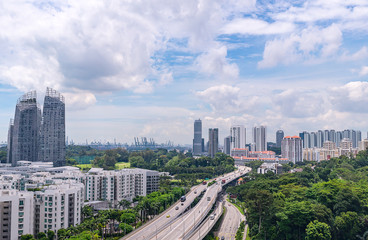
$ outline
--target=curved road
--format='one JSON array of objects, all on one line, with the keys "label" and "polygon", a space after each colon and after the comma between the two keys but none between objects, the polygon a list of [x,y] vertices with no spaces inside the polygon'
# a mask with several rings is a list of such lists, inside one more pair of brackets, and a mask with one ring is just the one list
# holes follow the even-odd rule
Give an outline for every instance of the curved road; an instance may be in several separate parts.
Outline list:
[{"label": "curved road", "polygon": [[220,240],[222,236],[223,236],[225,240],[235,240],[235,236],[241,222],[245,220],[245,216],[241,214],[239,210],[232,204],[226,200],[225,204],[226,212],[220,228],[217,235]]}]

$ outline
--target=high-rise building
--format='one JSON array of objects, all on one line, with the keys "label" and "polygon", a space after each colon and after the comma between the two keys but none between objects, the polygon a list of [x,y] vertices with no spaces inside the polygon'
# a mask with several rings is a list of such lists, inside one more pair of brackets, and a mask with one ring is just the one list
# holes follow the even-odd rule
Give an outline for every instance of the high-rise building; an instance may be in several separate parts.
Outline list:
[{"label": "high-rise building", "polygon": [[193,155],[196,156],[201,155],[204,149],[204,139],[202,139],[202,122],[199,118],[198,120],[195,120],[194,125],[194,131],[193,148]]},{"label": "high-rise building", "polygon": [[224,138],[224,150],[223,152],[228,155],[230,155],[231,151],[231,136],[227,136],[229,137]]},{"label": "high-rise building", "polygon": [[284,134],[283,130],[278,130],[276,133],[276,147],[280,148],[281,146],[282,139],[284,138]]},{"label": "high-rise building", "polygon": [[246,140],[246,130],[243,125],[235,125],[230,128],[231,142],[231,149],[238,148],[245,148]]},{"label": "high-rise building", "polygon": [[209,131],[208,151],[208,155],[213,158],[218,151],[218,128],[210,128]]},{"label": "high-rise building", "polygon": [[310,148],[310,134],[307,132],[305,131],[301,134],[303,135],[302,139],[303,143],[303,148]]},{"label": "high-rise building", "polygon": [[18,100],[16,107],[14,121],[14,126],[9,129],[11,131],[10,134],[11,149],[7,150],[11,152],[9,157],[12,161],[12,166],[16,166],[17,162],[22,160],[29,161],[38,161],[40,129],[41,117],[41,111],[37,103],[36,97],[36,91],[32,91],[25,94],[20,98]]},{"label": "high-rise building", "polygon": [[332,129],[332,130],[329,131],[329,141],[336,143],[336,131]]},{"label": "high-rise building", "polygon": [[59,93],[51,88],[47,88],[45,97],[44,101],[43,112],[43,117],[42,121],[41,126],[40,150],[39,161],[49,162],[53,162],[55,167],[64,166],[66,162],[65,155],[66,148],[65,143],[65,101],[63,96]]},{"label": "high-rise building", "polygon": [[21,235],[30,234],[34,235],[34,201],[33,192],[20,192],[16,190],[0,190],[0,239],[13,240],[19,240]]},{"label": "high-rise building", "polygon": [[322,148],[323,146],[324,138],[324,134],[322,130],[318,130],[317,135],[317,148]]},{"label": "high-rise building", "polygon": [[13,140],[13,136],[12,138],[14,129],[14,122],[12,118],[10,121],[10,123],[8,133],[8,140],[7,149],[8,147],[7,156],[7,163],[12,163],[12,152]]},{"label": "high-rise building", "polygon": [[329,141],[330,139],[329,140],[330,134],[329,130],[324,130],[324,141]]},{"label": "high-rise building", "polygon": [[310,147],[313,148],[317,146],[317,134],[315,132],[311,132],[310,135]]},{"label": "high-rise building", "polygon": [[302,140],[300,137],[296,136],[290,137],[291,136],[286,136],[282,141],[282,145],[281,150],[282,158],[287,158],[292,162],[295,164],[297,162],[301,162],[303,161],[302,157],[303,153],[302,144]]},{"label": "high-rise building", "polygon": [[254,150],[251,151],[267,151],[267,145],[266,138],[267,140],[266,133],[266,128],[265,126],[262,126],[258,127],[253,127],[252,132],[252,141],[254,146]]},{"label": "high-rise building", "polygon": [[336,136],[335,140],[336,146],[339,146],[340,143],[343,138],[343,133],[340,131],[338,131],[336,132]]}]

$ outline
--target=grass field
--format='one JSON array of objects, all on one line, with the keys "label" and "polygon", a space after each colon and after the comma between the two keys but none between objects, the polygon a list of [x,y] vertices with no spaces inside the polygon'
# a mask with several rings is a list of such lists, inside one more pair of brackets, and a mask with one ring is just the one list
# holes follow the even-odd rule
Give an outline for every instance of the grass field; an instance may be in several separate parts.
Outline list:
[{"label": "grass field", "polygon": [[128,162],[118,162],[117,164],[116,162],[115,169],[119,170],[125,168],[129,168],[130,167],[130,163]]},{"label": "grass field", "polygon": [[92,164],[79,164],[74,166],[79,167],[83,172],[83,170],[92,168]]},{"label": "grass field", "polygon": [[[125,168],[129,168],[130,167],[130,163],[128,162],[129,163],[123,162],[118,162],[117,164],[116,162],[115,169],[118,170]],[[75,166],[80,168],[83,172],[83,170],[87,170],[91,168],[92,168],[92,164],[80,164],[76,165]]]}]

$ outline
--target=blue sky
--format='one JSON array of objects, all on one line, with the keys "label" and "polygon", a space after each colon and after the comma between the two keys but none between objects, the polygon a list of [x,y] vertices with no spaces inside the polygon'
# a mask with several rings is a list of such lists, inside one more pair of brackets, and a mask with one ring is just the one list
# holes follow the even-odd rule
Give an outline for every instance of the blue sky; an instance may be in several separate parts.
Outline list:
[{"label": "blue sky", "polygon": [[67,136],[77,142],[98,140],[107,141],[133,142],[134,137],[152,137],[158,142],[173,141],[180,144],[190,144],[193,137],[193,122],[200,117],[203,121],[204,138],[207,138],[207,129],[214,126],[220,128],[220,141],[229,134],[231,124],[241,124],[246,125],[249,143],[251,127],[262,124],[268,126],[268,141],[274,141],[276,129],[282,129],[290,136],[304,130],[332,129],[341,130],[349,128],[362,130],[364,138],[368,129],[368,35],[368,1],[357,0],[303,1],[172,0],[136,1],[68,1],[18,0],[1,3],[0,14],[0,141],[6,141],[9,119],[13,117],[16,101],[25,91],[37,90],[41,102],[46,86],[59,90],[66,97],[67,109]]}]

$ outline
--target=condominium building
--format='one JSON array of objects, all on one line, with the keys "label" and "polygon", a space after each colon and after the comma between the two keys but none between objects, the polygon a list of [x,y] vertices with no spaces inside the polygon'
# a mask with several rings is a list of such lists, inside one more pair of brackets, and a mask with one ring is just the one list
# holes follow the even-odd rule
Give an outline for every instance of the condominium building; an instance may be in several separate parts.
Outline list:
[{"label": "condominium building", "polygon": [[218,128],[210,128],[209,130],[209,134],[208,151],[208,156],[212,157],[213,158],[216,154],[218,151]]},{"label": "condominium building", "polygon": [[9,155],[8,159],[11,159],[12,166],[16,166],[17,161],[25,160],[28,161],[33,161],[33,162],[38,160],[39,142],[39,132],[41,121],[41,111],[37,103],[36,97],[36,92],[32,91],[25,94],[20,98],[18,100],[15,111],[14,123],[9,128],[9,140],[11,144],[8,147]]},{"label": "condominium building", "polygon": [[231,151],[231,136],[227,136],[229,137],[224,138],[224,147],[223,152],[228,155],[230,155]]},{"label": "condominium building", "polygon": [[258,127],[253,127],[252,132],[252,140],[254,148],[252,151],[267,151],[267,133],[266,128],[265,126],[262,126]]},{"label": "condominium building", "polygon": [[18,161],[28,161],[35,162],[39,161],[48,162],[53,162],[54,166],[56,167],[65,165],[65,105],[63,96],[51,88],[47,88],[44,102],[43,115],[41,115],[41,110],[37,102],[37,96],[36,91],[28,92],[18,99],[15,111],[14,121],[11,120],[8,132],[8,151],[7,162],[12,164],[13,167],[16,166]]},{"label": "condominium building", "polygon": [[359,142],[359,149],[360,151],[364,151],[367,150],[368,146],[368,139],[365,139]]},{"label": "condominium building", "polygon": [[230,128],[231,144],[231,149],[238,148],[245,148],[246,140],[246,130],[243,125],[235,125]]},{"label": "condominium building", "polygon": [[284,139],[284,134],[283,130],[278,130],[276,133],[276,147],[277,147],[281,148],[281,144],[283,137]]},{"label": "condominium building", "polygon": [[59,93],[51,88],[47,88],[43,108],[43,116],[41,125],[40,144],[39,161],[48,162],[53,162],[55,167],[64,166],[66,162],[65,157],[66,152],[65,139],[65,101],[63,96]]},{"label": "condominium building", "polygon": [[81,183],[68,183],[70,184],[52,185],[46,187],[40,191],[35,191],[35,222],[34,224],[35,234],[42,232],[46,233],[49,230],[56,231],[62,228],[66,228],[70,226],[74,226],[81,223],[81,211],[84,200],[84,185]]},{"label": "condominium building", "polygon": [[156,171],[141,169],[123,169],[119,171],[106,171],[100,168],[93,168],[87,173],[86,180],[86,200],[92,201],[99,200],[103,200],[111,202],[117,202],[123,199],[131,201],[135,196],[145,196],[155,191],[158,191],[159,185],[159,173]]},{"label": "condominium building", "polygon": [[34,201],[33,192],[20,192],[16,190],[0,190],[0,239],[9,240],[19,240],[20,235],[29,234],[34,234]]},{"label": "condominium building", "polygon": [[196,156],[202,155],[202,154],[204,151],[204,140],[202,137],[202,121],[199,119],[194,121],[194,131],[193,148],[193,155]]},{"label": "condominium building", "polygon": [[281,153],[283,158],[287,158],[292,162],[295,164],[297,162],[301,162],[303,161],[302,154],[302,140],[300,137],[296,136],[291,137],[289,136],[285,136],[282,142]]}]

